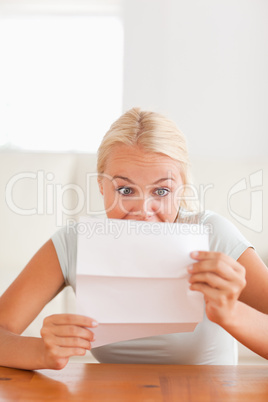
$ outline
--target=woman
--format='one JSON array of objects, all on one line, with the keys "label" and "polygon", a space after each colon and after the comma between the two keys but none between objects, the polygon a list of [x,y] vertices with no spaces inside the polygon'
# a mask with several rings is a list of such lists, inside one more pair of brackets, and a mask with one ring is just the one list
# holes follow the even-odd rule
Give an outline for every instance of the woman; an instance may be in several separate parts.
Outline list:
[{"label": "woman", "polygon": [[[204,293],[206,316],[193,333],[173,334],[130,341],[94,348],[94,336],[90,328],[98,325],[92,318],[68,314],[51,315],[44,320],[40,339],[19,336],[46,304],[67,285],[75,286],[76,239],[73,232],[68,234],[65,228],[58,231],[36,254],[18,277],[0,299],[0,365],[26,369],[63,368],[71,356],[85,354],[89,349],[100,362],[192,364],[236,364],[235,343],[232,335],[259,354],[268,357],[268,347],[264,348],[268,330],[268,323],[265,315],[268,311],[268,299],[259,296],[268,292],[268,271],[250,244],[232,224],[216,214],[209,212],[197,214],[191,212],[187,200],[189,181],[188,156],[184,137],[172,122],[156,113],[143,112],[135,108],[126,113],[113,124],[101,143],[98,154],[99,185],[108,218],[131,219],[154,222],[189,222],[210,224],[213,228],[210,240],[210,252],[197,252],[191,255],[196,262],[188,268],[190,275],[190,289]],[[256,333],[262,343],[256,341]]]}]

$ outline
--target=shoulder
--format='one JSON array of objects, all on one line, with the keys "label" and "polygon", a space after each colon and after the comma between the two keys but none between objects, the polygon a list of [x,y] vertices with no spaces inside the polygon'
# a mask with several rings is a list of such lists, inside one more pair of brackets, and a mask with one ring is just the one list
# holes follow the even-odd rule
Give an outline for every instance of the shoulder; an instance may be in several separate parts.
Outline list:
[{"label": "shoulder", "polygon": [[58,258],[65,280],[66,285],[70,285],[75,288],[76,262],[77,256],[77,235],[76,224],[72,225],[68,225],[61,228],[52,235],[51,239],[54,245]]},{"label": "shoulder", "polygon": [[206,210],[199,213],[195,213],[186,211],[182,211],[182,221],[188,223],[192,223],[201,224],[207,226],[209,235],[209,242],[211,251],[215,251],[222,252],[230,256],[235,259],[238,259],[243,252],[249,247],[252,247],[251,243],[247,240],[234,224],[224,217],[219,214],[209,210]]},{"label": "shoulder", "polygon": [[54,244],[55,243],[64,245],[68,247],[68,245],[76,244],[77,240],[77,225],[75,222],[75,224],[62,227],[55,232],[51,237]]}]

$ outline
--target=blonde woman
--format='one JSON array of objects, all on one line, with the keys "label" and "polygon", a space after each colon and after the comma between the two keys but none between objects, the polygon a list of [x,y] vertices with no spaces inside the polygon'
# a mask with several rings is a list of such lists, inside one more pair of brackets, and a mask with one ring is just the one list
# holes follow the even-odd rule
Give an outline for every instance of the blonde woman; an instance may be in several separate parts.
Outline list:
[{"label": "blonde woman", "polygon": [[250,244],[232,224],[214,212],[193,213],[187,201],[187,190],[190,186],[188,156],[184,136],[171,121],[158,114],[134,108],[126,113],[113,124],[101,143],[98,154],[99,185],[108,218],[130,219],[154,222],[190,222],[210,224],[213,228],[210,238],[210,252],[197,251],[192,256],[196,262],[188,268],[190,274],[190,289],[203,292],[205,299],[205,317],[192,333],[172,334],[122,342],[95,348],[92,328],[98,324],[90,317],[68,314],[58,314],[47,317],[44,321],[40,339],[19,336],[48,302],[68,284],[75,288],[76,262],[76,238],[74,232],[68,233],[65,228],[60,229],[36,254],[0,299],[0,365],[25,369],[62,369],[71,356],[84,355],[89,349],[100,362],[114,363],[209,364],[236,364],[235,342],[233,336],[261,355],[268,357],[267,337],[268,323],[265,315],[268,311],[268,299],[260,296],[268,293],[268,270]]}]

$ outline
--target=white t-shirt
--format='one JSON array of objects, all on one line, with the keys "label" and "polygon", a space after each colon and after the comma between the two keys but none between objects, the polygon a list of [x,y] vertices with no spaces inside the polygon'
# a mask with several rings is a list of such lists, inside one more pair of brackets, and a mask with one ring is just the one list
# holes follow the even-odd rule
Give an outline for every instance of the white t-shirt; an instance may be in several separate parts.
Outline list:
[{"label": "white t-shirt", "polygon": [[[189,333],[178,333],[132,340],[107,345],[91,349],[92,354],[100,363],[137,363],[160,364],[186,364],[190,365],[201,364],[227,365],[237,363],[237,345],[234,338],[218,325],[210,321],[204,313],[204,320],[197,325],[194,331]],[[251,245],[231,222],[219,215],[210,211],[206,211],[195,215],[182,210],[178,221],[186,223],[196,223],[210,225],[209,234],[210,251],[218,251],[226,254],[237,260],[242,253]],[[77,237],[74,230],[69,231],[64,227],[58,231],[51,237],[55,247],[66,284],[72,286],[75,291],[76,275]]]}]

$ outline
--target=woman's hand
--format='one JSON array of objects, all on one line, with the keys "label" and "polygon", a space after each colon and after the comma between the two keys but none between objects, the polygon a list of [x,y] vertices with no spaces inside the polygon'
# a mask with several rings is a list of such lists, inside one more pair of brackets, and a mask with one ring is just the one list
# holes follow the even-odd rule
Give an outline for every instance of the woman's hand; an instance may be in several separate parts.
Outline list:
[{"label": "woman's hand", "polygon": [[72,314],[57,314],[44,318],[43,326],[40,332],[44,343],[44,353],[43,357],[44,361],[44,367],[52,369],[61,369],[65,367],[71,356],[81,356],[85,355],[86,351],[91,349],[91,344],[94,340],[94,333],[87,328],[95,328],[99,324],[89,317]]},{"label": "woman's hand", "polygon": [[232,258],[222,253],[214,252],[199,251],[191,253],[191,257],[197,261],[188,267],[188,271],[190,275],[189,281],[191,290],[203,292],[206,305],[206,313],[208,318],[212,321],[223,326],[230,320],[240,294],[246,285],[245,274],[245,269],[242,265]]}]

